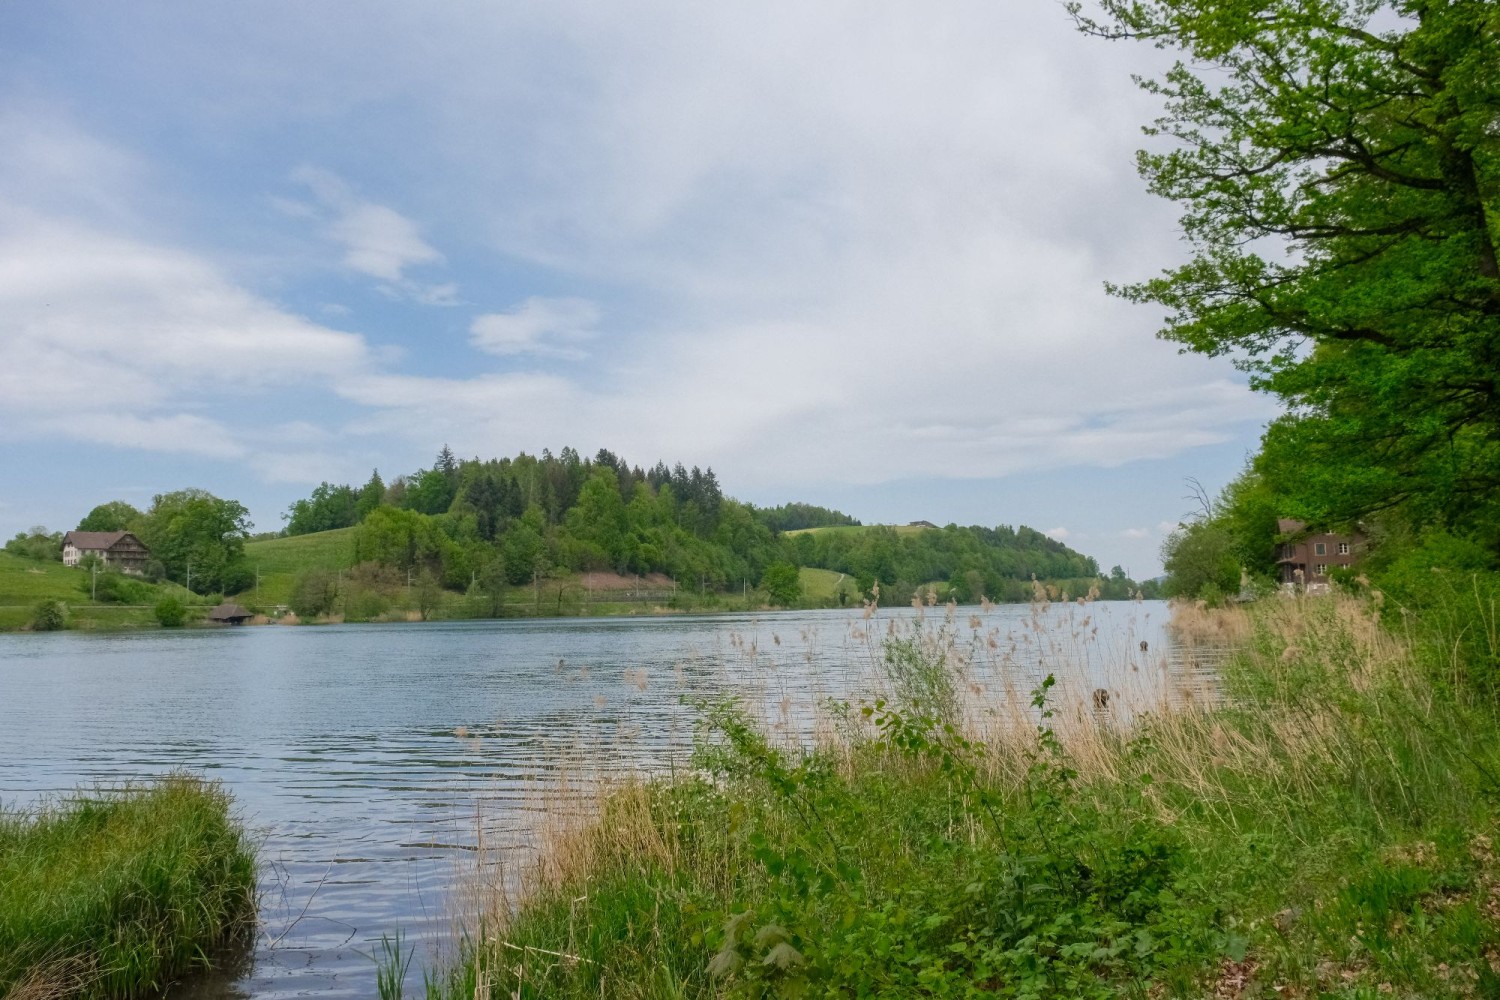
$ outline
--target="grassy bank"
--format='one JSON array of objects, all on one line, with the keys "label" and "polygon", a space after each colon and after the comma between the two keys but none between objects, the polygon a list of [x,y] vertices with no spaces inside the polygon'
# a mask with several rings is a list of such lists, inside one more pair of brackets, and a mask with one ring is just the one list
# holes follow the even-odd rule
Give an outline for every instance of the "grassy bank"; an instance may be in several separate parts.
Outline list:
[{"label": "grassy bank", "polygon": [[255,872],[251,846],[231,814],[228,796],[216,785],[175,775],[147,785],[62,800],[35,814],[0,814],[0,995],[16,998],[153,996],[246,932],[254,915]]},{"label": "grassy bank", "polygon": [[[536,859],[476,875],[477,913],[461,956],[430,992],[443,997],[992,996],[1035,997],[1500,997],[1499,731],[1494,702],[1467,683],[1452,632],[1414,622],[1388,629],[1374,604],[1338,599],[1266,602],[1254,611],[1192,616],[1182,624],[1216,642],[1231,636],[1243,650],[1224,670],[1222,700],[1129,705],[1122,691],[1108,713],[1146,711],[1127,732],[1042,682],[1028,712],[975,693],[976,670],[999,653],[991,633],[933,620],[887,639],[884,684],[831,721],[815,750],[788,748],[731,706],[709,706],[695,773],[667,780],[614,783],[586,810],[562,796],[538,835]],[[1459,617],[1492,628],[1494,610],[1476,603]]]}]

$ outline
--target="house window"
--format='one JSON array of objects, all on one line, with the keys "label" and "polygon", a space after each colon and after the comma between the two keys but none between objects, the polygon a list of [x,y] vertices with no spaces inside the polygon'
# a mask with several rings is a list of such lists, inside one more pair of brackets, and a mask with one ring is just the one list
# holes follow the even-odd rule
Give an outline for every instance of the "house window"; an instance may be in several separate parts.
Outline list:
[{"label": "house window", "polygon": [[1346,542],[1339,542],[1337,551],[1339,555],[1348,555],[1350,552],[1350,544]]},{"label": "house window", "polygon": [[1325,576],[1328,568],[1326,564],[1315,564],[1314,569],[1315,575],[1320,576]]},{"label": "house window", "polygon": [[1315,544],[1315,554],[1321,556],[1326,554],[1326,544],[1321,542]]}]

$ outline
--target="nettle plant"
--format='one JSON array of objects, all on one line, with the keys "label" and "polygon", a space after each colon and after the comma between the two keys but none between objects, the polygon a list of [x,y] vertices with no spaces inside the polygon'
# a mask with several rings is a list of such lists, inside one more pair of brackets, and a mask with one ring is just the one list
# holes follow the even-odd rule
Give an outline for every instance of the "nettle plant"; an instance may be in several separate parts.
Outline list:
[{"label": "nettle plant", "polygon": [[[1019,780],[1000,779],[987,744],[964,733],[950,698],[877,700],[843,711],[866,722],[866,737],[834,751],[778,747],[732,703],[709,707],[705,718],[721,739],[699,755],[731,800],[731,836],[738,836],[764,877],[747,879],[742,899],[704,936],[713,951],[708,970],[732,996],[881,995],[1059,997],[1111,997],[1153,978],[1186,989],[1205,959],[1221,954],[1242,957],[1244,943],[1221,931],[1218,913],[1183,890],[1184,853],[1177,839],[1141,802],[1151,776],[1139,773],[1124,809],[1095,806],[1051,725],[1049,675],[1032,694],[1037,723]],[[902,689],[942,694],[951,687],[920,683]],[[1126,759],[1141,763],[1145,753],[1133,746]]]}]

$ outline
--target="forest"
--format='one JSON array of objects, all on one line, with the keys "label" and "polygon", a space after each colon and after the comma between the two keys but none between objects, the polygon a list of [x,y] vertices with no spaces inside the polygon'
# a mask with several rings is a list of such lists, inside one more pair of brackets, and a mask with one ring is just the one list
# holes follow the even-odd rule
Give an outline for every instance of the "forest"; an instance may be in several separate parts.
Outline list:
[{"label": "forest", "polygon": [[[606,571],[629,575],[663,574],[684,587],[703,592],[763,586],[772,567],[816,567],[848,575],[865,597],[904,603],[923,585],[938,585],[943,597],[962,601],[1030,599],[1034,582],[1080,596],[1091,590],[1123,599],[1141,590],[1117,568],[1101,580],[1097,562],[1028,527],[866,528],[848,514],[800,502],[762,509],[726,496],[713,470],[659,462],[647,471],[604,448],[590,459],[571,448],[493,460],[459,459],[445,445],[431,466],[385,482],[377,471],[362,485],[323,483],[287,510],[284,533],[290,536],[355,526],[355,562],[429,574],[447,589],[525,585],[563,572]],[[776,603],[797,603],[795,589],[772,587]]]}]

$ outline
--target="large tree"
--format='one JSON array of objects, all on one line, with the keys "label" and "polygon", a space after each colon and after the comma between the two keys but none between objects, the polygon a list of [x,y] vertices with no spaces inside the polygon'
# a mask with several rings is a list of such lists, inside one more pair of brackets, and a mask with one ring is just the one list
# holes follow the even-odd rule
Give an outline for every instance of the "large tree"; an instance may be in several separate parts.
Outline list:
[{"label": "large tree", "polygon": [[253,573],[244,562],[244,543],[250,524],[246,508],[237,501],[221,499],[201,489],[186,489],[155,496],[143,519],[142,539],[151,550],[152,557],[161,562],[169,579],[187,584],[198,593],[220,592],[235,593],[248,587],[253,580]]},{"label": "large tree", "polygon": [[1097,8],[1072,7],[1084,29],[1111,37],[1144,37],[1183,56],[1163,78],[1142,85],[1165,101],[1165,114],[1146,132],[1167,140],[1165,149],[1140,153],[1139,168],[1155,193],[1180,202],[1191,258],[1160,277],[1113,290],[1134,301],[1160,304],[1170,311],[1160,335],[1206,355],[1233,355],[1258,387],[1284,399],[1289,411],[1268,433],[1262,467],[1300,515],[1331,524],[1402,506],[1416,518],[1477,527],[1492,518],[1500,469],[1500,4],[1487,0],[1097,0]]},{"label": "large tree", "polygon": [[137,530],[143,518],[142,513],[131,505],[123,501],[116,500],[101,504],[93,508],[79,523],[78,531],[100,531],[107,532]]}]

